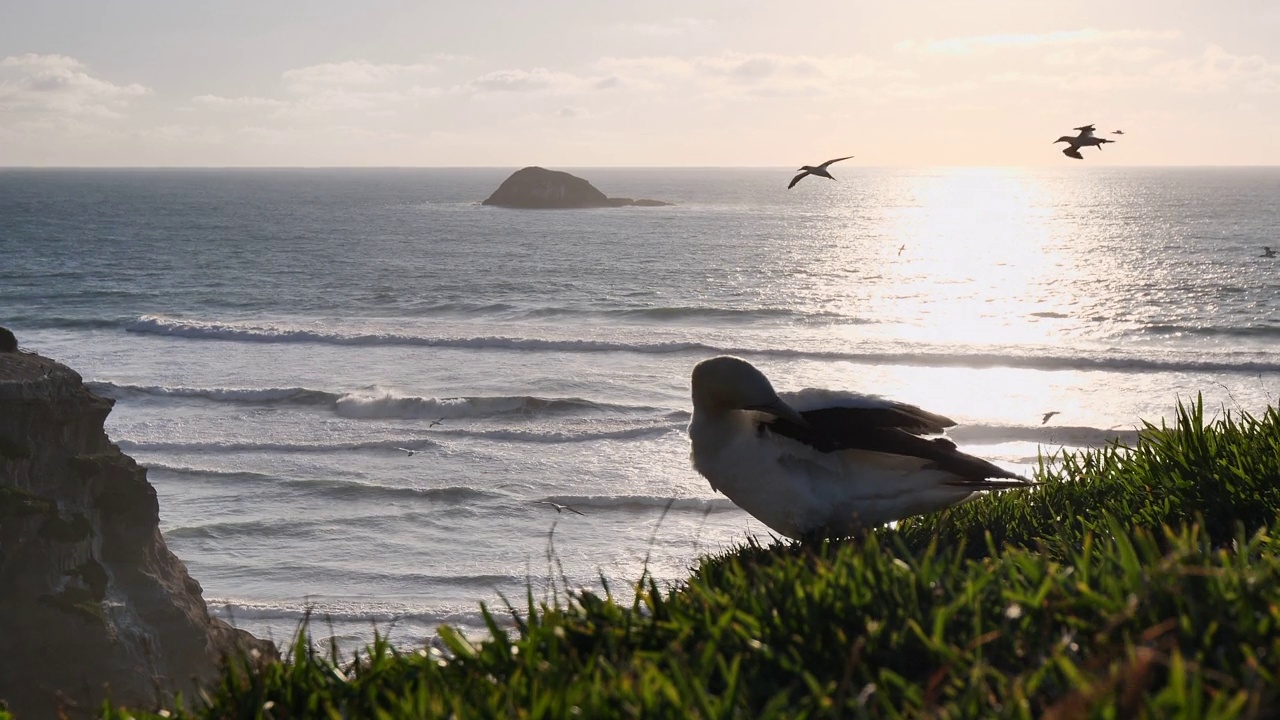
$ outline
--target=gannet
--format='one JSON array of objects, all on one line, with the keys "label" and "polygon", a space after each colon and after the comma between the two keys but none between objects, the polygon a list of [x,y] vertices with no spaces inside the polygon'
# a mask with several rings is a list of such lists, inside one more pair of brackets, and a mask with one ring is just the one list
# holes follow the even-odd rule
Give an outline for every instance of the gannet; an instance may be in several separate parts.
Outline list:
[{"label": "gannet", "polygon": [[558,514],[565,510],[570,511],[579,515],[585,516],[585,514],[570,506],[564,505],[546,500],[536,501],[533,504],[543,504],[551,506],[555,508]]},{"label": "gannet", "polygon": [[813,389],[779,395],[762,372],[741,358],[722,356],[699,362],[692,371],[691,385],[693,413],[689,429],[692,465],[711,485],[772,530],[789,538],[807,540],[855,535],[888,522],[935,511],[972,499],[976,492],[1028,487],[1036,484],[982,459],[961,452],[946,438],[927,439],[920,436],[938,434],[955,422],[908,404],[856,393]]},{"label": "gannet", "polygon": [[794,177],[788,185],[788,189],[794,187],[800,180],[809,175],[814,175],[834,180],[836,179],[827,170],[828,166],[834,163],[854,157],[854,156],[843,157],[829,160],[815,167],[806,165],[799,168],[799,174]]},{"label": "gannet", "polygon": [[1073,128],[1080,132],[1075,136],[1062,136],[1053,143],[1066,142],[1070,145],[1063,150],[1063,154],[1076,159],[1084,159],[1079,152],[1079,147],[1094,146],[1101,150],[1103,144],[1116,141],[1096,137],[1094,124]]}]

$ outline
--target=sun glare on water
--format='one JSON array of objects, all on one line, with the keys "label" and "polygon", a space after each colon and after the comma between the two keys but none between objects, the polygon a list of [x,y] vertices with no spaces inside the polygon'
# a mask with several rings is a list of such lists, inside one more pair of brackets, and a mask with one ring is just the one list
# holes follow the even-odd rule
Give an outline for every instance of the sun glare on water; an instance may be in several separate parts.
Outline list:
[{"label": "sun glare on water", "polygon": [[[830,258],[830,262],[863,269],[844,275],[849,297],[862,293],[860,312],[875,323],[834,327],[831,332],[844,345],[913,353],[924,349],[961,354],[1054,353],[1070,332],[1079,328],[1080,308],[1090,305],[1087,261],[1063,216],[1062,190],[1050,179],[1013,168],[940,168],[902,175],[877,201],[868,227],[848,229],[873,236],[873,246],[857,245],[857,258]],[[966,367],[921,367],[898,365],[886,368],[858,367],[859,374],[893,394],[894,387],[938,410],[981,408],[1016,423],[1027,419],[1012,415],[1012,407],[1075,410],[1078,373],[1003,369],[999,374]],[[859,275],[880,275],[880,294],[865,296]],[[884,375],[874,381],[865,374]]]},{"label": "sun glare on water", "polygon": [[1053,285],[1074,280],[1077,273],[1076,260],[1055,226],[1055,209],[1040,180],[1015,169],[947,169],[914,179],[904,204],[883,209],[883,227],[890,246],[882,271],[894,277],[887,285],[897,288],[897,297],[884,298],[885,311],[903,320],[890,326],[899,339],[934,343],[1049,344],[1055,340],[1054,324],[1040,321],[1070,314],[1072,310],[1053,301]]}]

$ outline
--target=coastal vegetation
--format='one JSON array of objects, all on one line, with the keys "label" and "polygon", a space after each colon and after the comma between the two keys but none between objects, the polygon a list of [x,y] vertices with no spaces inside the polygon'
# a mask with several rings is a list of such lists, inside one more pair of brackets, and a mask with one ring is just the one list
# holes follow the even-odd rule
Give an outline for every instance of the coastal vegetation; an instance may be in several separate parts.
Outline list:
[{"label": "coastal vegetation", "polygon": [[1042,457],[1035,490],[988,496],[937,515],[915,518],[857,540],[812,545],[751,543],[699,561],[679,587],[663,588],[647,576],[625,592],[559,591],[553,600],[538,603],[532,591],[506,606],[485,608],[489,636],[475,640],[442,626],[438,648],[396,648],[377,638],[356,660],[314,643],[304,626],[281,660],[234,657],[202,696],[157,714],[107,706],[105,718],[352,718],[491,717],[534,718],[683,717],[715,718],[934,717],[1076,718],[1081,717],[1266,717],[1280,702],[1280,413],[1208,412],[1199,400],[1180,406],[1172,424],[1144,427],[1135,443]]}]

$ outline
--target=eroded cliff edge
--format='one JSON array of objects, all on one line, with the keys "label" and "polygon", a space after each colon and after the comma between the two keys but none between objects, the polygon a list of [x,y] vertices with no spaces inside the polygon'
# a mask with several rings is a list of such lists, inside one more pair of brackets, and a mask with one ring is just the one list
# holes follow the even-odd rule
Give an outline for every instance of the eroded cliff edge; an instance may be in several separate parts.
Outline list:
[{"label": "eroded cliff edge", "polygon": [[158,499],[142,468],[108,439],[103,426],[113,402],[92,393],[72,369],[36,354],[0,350],[0,696],[19,719],[55,717],[60,710],[72,717],[91,715],[108,692],[115,703],[149,708],[179,693],[195,698],[195,683],[212,676],[223,654],[241,649],[275,653],[272,646],[209,616],[199,583],[189,576],[183,563],[167,549],[158,528]]}]

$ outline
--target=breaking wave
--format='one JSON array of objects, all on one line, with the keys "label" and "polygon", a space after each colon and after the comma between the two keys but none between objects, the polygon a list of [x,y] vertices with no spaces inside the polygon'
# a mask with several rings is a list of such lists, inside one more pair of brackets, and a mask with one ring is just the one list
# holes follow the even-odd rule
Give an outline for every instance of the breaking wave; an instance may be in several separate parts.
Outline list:
[{"label": "breaking wave", "polygon": [[353,419],[451,419],[520,416],[529,417],[600,413],[661,413],[661,408],[597,402],[577,397],[551,398],[532,396],[472,396],[441,398],[399,395],[389,391],[340,393],[298,387],[276,388],[204,388],[130,385],[99,381],[87,383],[95,392],[117,400],[137,400],[178,398],[251,405],[289,405],[307,407],[328,407],[340,416]]},{"label": "breaking wave", "polygon": [[274,443],[146,441],[117,440],[117,444],[123,451],[213,453],[252,452],[317,453],[347,451],[394,450],[402,447],[417,451],[439,447],[439,444],[429,439],[389,440],[346,443]]},{"label": "breaking wave", "polygon": [[147,316],[127,325],[127,331],[193,339],[272,343],[311,343],[350,346],[416,346],[492,350],[526,350],[583,353],[596,352],[627,352],[645,354],[728,354],[789,359],[840,360],[862,364],[931,367],[998,368],[1002,367],[1050,371],[1094,371],[1128,373],[1171,372],[1244,373],[1250,374],[1280,372],[1280,361],[1252,359],[1165,359],[1137,356],[1074,354],[1045,354],[1017,355],[1006,352],[852,352],[836,350],[813,351],[782,347],[731,347],[693,341],[635,342],[571,339],[551,339],[495,336],[451,337],[384,332],[372,333],[353,333],[256,325],[190,321],[153,316]]},{"label": "breaking wave", "polygon": [[657,496],[633,495],[616,496],[576,495],[556,495],[540,499],[569,506],[580,510],[586,508],[635,510],[664,510],[669,506],[671,510],[706,512],[721,512],[737,510],[737,506],[727,498],[673,498]]},{"label": "breaking wave", "polygon": [[458,503],[502,497],[502,494],[465,486],[421,487],[388,486],[338,477],[291,478],[246,471],[229,471],[168,465],[161,463],[145,463],[149,471],[168,475],[214,478],[230,484],[259,483],[338,500],[381,499],[427,499],[447,503]]},{"label": "breaking wave", "polygon": [[1096,447],[1115,442],[1131,445],[1137,441],[1139,433],[1134,429],[1111,428],[1107,429],[1084,426],[1061,426],[1055,425],[1027,426],[973,424],[948,429],[947,436],[958,443],[969,443],[990,444],[1008,442],[1034,442],[1047,445],[1062,445],[1084,447]]}]

